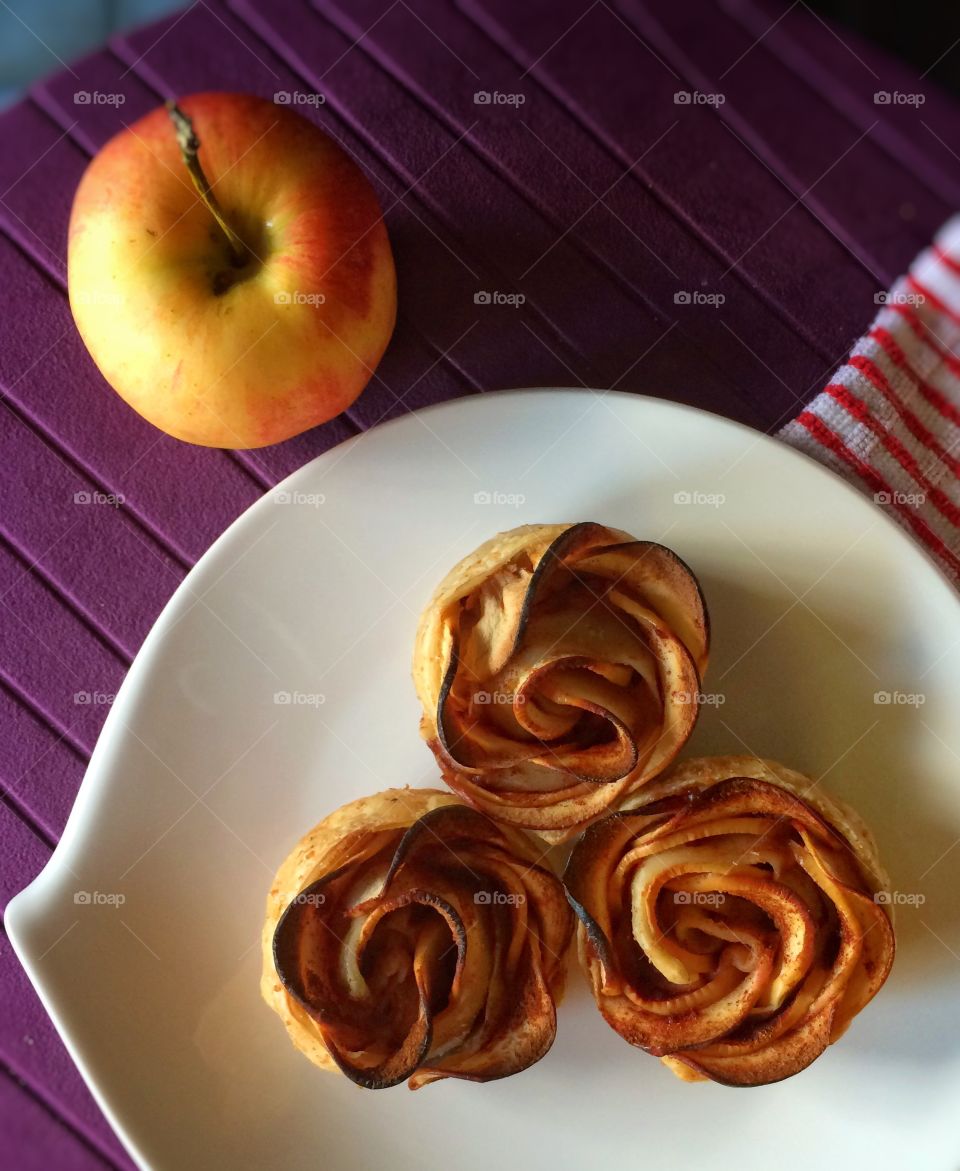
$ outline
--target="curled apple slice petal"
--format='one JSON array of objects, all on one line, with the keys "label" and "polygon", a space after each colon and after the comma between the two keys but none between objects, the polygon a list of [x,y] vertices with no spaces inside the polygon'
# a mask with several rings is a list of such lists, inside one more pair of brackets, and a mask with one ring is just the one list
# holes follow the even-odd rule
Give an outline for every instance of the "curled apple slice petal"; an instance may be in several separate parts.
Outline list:
[{"label": "curled apple slice petal", "polygon": [[686,742],[696,721],[701,677],[708,659],[709,623],[700,587],[688,567],[670,550],[594,522],[569,525],[527,525],[496,536],[455,566],[442,581],[420,619],[412,670],[423,710],[421,731],[437,758],[446,783],[474,807],[503,822],[539,832],[551,842],[568,838],[665,770]]},{"label": "curled apple slice petal", "polygon": [[341,808],[307,835],[282,866],[270,894],[263,940],[264,965],[261,988],[265,999],[282,1016],[293,1042],[318,1065],[339,1070],[358,1085],[379,1090],[406,1081],[414,1089],[446,1076],[482,1081],[510,1076],[539,1060],[552,1045],[556,1029],[555,1003],[562,991],[567,949],[575,922],[559,878],[545,867],[533,841],[436,790],[391,790]]},{"label": "curled apple slice petal", "polygon": [[601,1014],[625,1040],[652,1053],[684,1080],[710,1079],[730,1085],[760,1085],[799,1073],[841,1034],[884,984],[894,959],[895,939],[887,909],[874,897],[888,885],[870,833],[854,812],[823,794],[809,779],[778,764],[746,756],[690,760],[626,800],[621,809],[590,826],[573,849],[563,878],[578,921],[579,954]]}]

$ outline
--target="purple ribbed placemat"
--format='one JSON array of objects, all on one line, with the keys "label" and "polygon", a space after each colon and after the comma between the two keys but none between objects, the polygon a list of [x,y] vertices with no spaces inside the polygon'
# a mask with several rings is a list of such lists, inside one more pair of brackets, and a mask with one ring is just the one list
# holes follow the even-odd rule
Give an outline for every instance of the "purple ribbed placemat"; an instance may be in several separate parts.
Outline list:
[{"label": "purple ribbed placemat", "polygon": [[[820,387],[873,315],[875,294],[889,287],[960,200],[957,109],[905,70],[794,4],[728,0],[721,4],[591,0],[316,0],[209,0],[123,39],[50,79],[3,117],[0,162],[0,390],[0,600],[3,604],[0,694],[0,777],[0,890],[4,903],[42,868],[60,834],[111,696],[158,611],[199,554],[262,490],[340,440],[410,408],[507,386],[590,385],[642,391],[701,406],[772,431]],[[66,229],[72,193],[89,156],[115,132],[166,97],[199,89],[323,94],[324,104],[299,106],[344,143],[379,189],[396,253],[401,303],[398,331],[372,385],[345,416],[281,446],[254,454],[191,449],[151,429],[104,386],[73,328],[64,290]],[[8,946],[0,941],[0,1164],[18,1171],[131,1166],[81,1082]],[[927,92],[924,106],[874,104],[875,91]],[[522,307],[475,305],[479,291],[524,293]],[[674,303],[679,291],[721,292],[724,305]],[[721,105],[674,102],[677,91],[724,94]],[[123,105],[74,102],[77,91],[124,95]],[[477,91],[524,95],[524,104],[474,102]],[[96,502],[98,496],[123,496],[122,507]]]}]

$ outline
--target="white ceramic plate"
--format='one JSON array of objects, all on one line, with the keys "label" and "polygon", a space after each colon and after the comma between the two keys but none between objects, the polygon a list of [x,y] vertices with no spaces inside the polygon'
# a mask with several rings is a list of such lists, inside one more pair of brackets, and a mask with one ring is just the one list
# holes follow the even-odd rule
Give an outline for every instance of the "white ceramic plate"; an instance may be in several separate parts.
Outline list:
[{"label": "white ceramic plate", "polygon": [[[249,510],[208,552],[173,598],[143,646],[106,723],[62,841],[46,870],[8,907],[7,924],[16,949],[89,1085],[139,1164],[155,1171],[449,1167],[461,1171],[611,1167],[715,1168],[841,1166],[847,1156],[872,1169],[956,1169],[960,1155],[956,1118],[960,1079],[960,800],[956,682],[960,674],[960,609],[951,586],[880,510],[827,471],[775,441],[705,413],[635,396],[539,390],[466,399],[393,422],[318,458]],[[278,1019],[259,1001],[259,934],[266,890],[277,865],[306,828],[346,800],[392,785],[435,783],[432,758],[420,739],[409,661],[416,616],[442,572],[484,538],[521,522],[595,520],[671,545],[697,571],[712,611],[715,643],[705,689],[711,697],[687,754],[755,751],[813,774],[860,809],[875,829],[898,895],[899,954],[891,980],[837,1046],[791,1081],[750,1091],[680,1083],[655,1060],[623,1043],[601,1020],[575,967],[554,1047],[541,1063],[515,1078],[480,1086],[448,1080],[413,1094],[403,1086],[374,1094],[314,1068],[293,1050]]]}]

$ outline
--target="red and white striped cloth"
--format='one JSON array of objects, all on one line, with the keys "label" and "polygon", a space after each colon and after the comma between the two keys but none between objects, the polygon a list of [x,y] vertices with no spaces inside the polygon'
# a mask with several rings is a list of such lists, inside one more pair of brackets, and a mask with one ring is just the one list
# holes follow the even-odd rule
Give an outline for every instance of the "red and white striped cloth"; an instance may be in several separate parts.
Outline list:
[{"label": "red and white striped cloth", "polygon": [[871,327],[827,385],[800,415],[779,431],[779,437],[829,466],[866,491],[918,539],[955,582],[960,582],[960,214],[943,226],[932,246],[923,252],[889,292]]}]

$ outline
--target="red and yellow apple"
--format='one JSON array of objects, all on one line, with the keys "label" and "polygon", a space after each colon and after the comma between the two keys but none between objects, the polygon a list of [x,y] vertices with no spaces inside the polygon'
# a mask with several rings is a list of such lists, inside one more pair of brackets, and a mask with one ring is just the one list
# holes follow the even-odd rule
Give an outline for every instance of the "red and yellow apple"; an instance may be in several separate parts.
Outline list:
[{"label": "red and yellow apple", "polygon": [[366,177],[339,145],[295,111],[249,95],[205,93],[183,99],[174,113],[186,115],[196,137],[193,154],[208,187],[209,199],[198,194],[171,112],[161,106],[113,138],[91,161],[76,192],[69,228],[68,281],[71,308],[81,336],[105,379],[133,408],[163,431],[189,442],[215,447],[254,448],[281,441],[342,413],[362,391],[388,343],[395,322],[396,284],[392,254],[376,196]]}]

